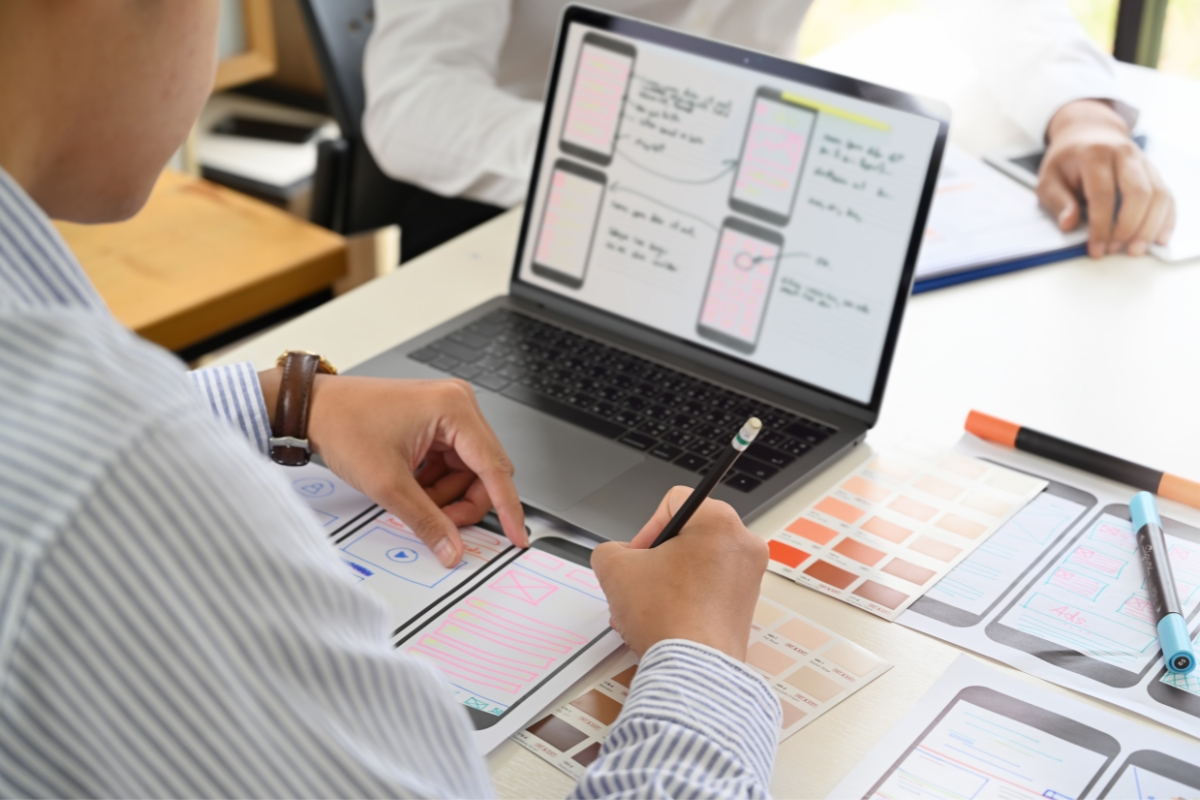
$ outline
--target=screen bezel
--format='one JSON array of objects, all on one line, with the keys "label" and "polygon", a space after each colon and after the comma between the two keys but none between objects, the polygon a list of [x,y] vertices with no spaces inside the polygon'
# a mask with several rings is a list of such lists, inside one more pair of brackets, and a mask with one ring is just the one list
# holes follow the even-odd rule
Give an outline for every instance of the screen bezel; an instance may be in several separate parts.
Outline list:
[{"label": "screen bezel", "polygon": [[[549,206],[548,197],[546,207],[542,209],[542,218],[539,222],[536,235],[531,247],[532,251],[530,265],[531,271],[543,278],[557,282],[574,289],[580,288],[586,278],[588,264],[585,259],[583,272],[577,277],[547,264],[540,264],[537,260],[537,245],[543,233],[546,214]],[[600,184],[600,197],[595,216],[598,221],[607,193],[607,185],[604,174],[594,169],[561,158],[556,160],[551,170],[552,176],[554,172],[561,171],[580,179]],[[594,243],[597,225],[593,224],[591,237],[588,244],[588,252]]]},{"label": "screen bezel", "polygon": [[[479,586],[496,575],[501,569],[514,563],[534,550],[548,553],[591,570],[591,550],[566,539],[555,536],[547,536],[532,541],[527,549],[509,548],[468,579],[438,600],[438,611],[431,615],[428,608],[412,618],[393,633],[391,639],[392,647],[398,650],[403,644],[429,627]],[[500,715],[492,714],[464,705],[475,730],[486,730],[506,717],[567,667],[604,638],[613,629],[606,627],[602,632],[582,646],[578,651],[521,695]]]},{"label": "screen bezel", "polygon": [[[572,76],[573,81],[566,102],[568,110],[576,88],[574,80],[578,75],[585,47],[590,46],[600,48],[625,57],[631,61],[629,78],[627,78],[622,99],[622,108],[627,98],[636,61],[636,51],[626,43],[609,39],[590,32],[584,36]],[[608,166],[611,162],[620,133],[621,117],[619,116],[613,131],[608,153],[601,153],[566,139],[566,127],[568,114],[564,113],[562,128],[559,135],[559,146],[562,152],[600,166]]]},{"label": "screen bezel", "polygon": [[1029,726],[1105,758],[1088,783],[1076,796],[1085,798],[1112,763],[1120,751],[1120,742],[1107,733],[1043,708],[1025,702],[985,686],[969,686],[962,689],[941,711],[883,774],[863,797],[873,797],[900,765],[911,755],[958,703],[973,705]]},{"label": "screen bezel", "polygon": [[[949,109],[942,103],[782,59],[586,7],[571,4],[563,12],[545,94],[546,103],[513,265],[510,289],[511,294],[615,335],[641,342],[657,350],[760,387],[793,400],[838,412],[871,426],[877,421],[904,313],[948,135]],[[554,102],[569,102],[567,97],[558,97],[559,81],[570,80],[571,70],[564,68],[567,32],[572,23],[677,50],[774,77],[794,81],[930,119],[938,124],[930,159],[894,301],[870,399],[864,402],[808,383],[565,296],[523,280],[520,271],[526,249],[535,246],[529,235],[537,223],[532,218],[533,204],[529,201],[540,181],[543,157],[551,136],[550,123]]]},{"label": "screen bezel", "polygon": [[[1008,626],[1002,620],[1016,605],[1088,532],[1105,514],[1127,521],[1131,521],[1129,506],[1124,504],[1111,504],[1097,510],[1082,526],[1076,527],[1063,546],[1041,564],[1040,571],[1009,596],[1011,601],[984,627],[987,637],[1001,645],[1025,652],[1065,670],[1079,674],[1111,687],[1121,689],[1136,686],[1149,672],[1157,667],[1162,669],[1161,646],[1157,649],[1158,657],[1153,658],[1137,672],[1113,665],[1067,647]],[[1162,521],[1165,532],[1200,545],[1200,529],[1164,517]],[[1189,627],[1200,617],[1200,604],[1186,620]]]}]

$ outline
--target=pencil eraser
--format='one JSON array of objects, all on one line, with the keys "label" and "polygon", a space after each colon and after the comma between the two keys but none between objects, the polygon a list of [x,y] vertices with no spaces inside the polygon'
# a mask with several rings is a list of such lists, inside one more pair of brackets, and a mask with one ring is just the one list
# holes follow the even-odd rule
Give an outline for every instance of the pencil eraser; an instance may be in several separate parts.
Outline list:
[{"label": "pencil eraser", "polygon": [[1195,668],[1196,660],[1194,651],[1184,618],[1178,613],[1168,613],[1160,620],[1157,627],[1162,648],[1165,665],[1168,671],[1179,674],[1191,673]]},{"label": "pencil eraser", "polygon": [[1134,530],[1137,531],[1147,524],[1152,523],[1161,528],[1162,526],[1154,497],[1151,493],[1143,491],[1136,494],[1129,502],[1129,507]]}]

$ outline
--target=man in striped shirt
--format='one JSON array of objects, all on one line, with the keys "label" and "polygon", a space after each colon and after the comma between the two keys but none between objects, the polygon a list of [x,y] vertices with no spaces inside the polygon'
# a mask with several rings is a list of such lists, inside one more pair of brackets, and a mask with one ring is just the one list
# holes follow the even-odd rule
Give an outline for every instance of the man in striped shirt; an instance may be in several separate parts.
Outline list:
[{"label": "man in striped shirt", "polygon": [[[474,750],[465,713],[431,665],[398,656],[388,643],[386,614],[377,602],[351,584],[308,515],[264,458],[279,373],[255,374],[247,364],[189,374],[173,356],[136,338],[116,324],[47,217],[94,223],[126,218],[142,205],[163,162],[182,140],[211,86],[218,0],[4,0],[0,5],[0,796],[402,796],[471,797],[491,794],[484,762]],[[614,624],[643,660],[630,696],[601,756],[575,790],[576,796],[763,796],[768,788],[780,711],[766,684],[742,664],[766,549],[723,504],[708,503],[679,538],[655,550],[645,549],[687,492],[670,494],[633,544],[598,547],[593,563],[611,604]],[[446,563],[460,555],[456,526],[476,521],[493,504],[514,543],[525,544],[522,515],[508,463],[466,385],[320,377],[312,395],[310,439],[335,471],[411,524]],[[418,482],[412,469],[425,459],[439,468]]]}]

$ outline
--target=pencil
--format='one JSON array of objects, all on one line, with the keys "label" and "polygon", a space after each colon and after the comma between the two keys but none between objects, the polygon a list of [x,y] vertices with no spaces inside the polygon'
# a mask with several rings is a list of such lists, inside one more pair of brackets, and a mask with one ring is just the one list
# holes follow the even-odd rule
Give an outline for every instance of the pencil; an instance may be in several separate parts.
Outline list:
[{"label": "pencil", "polygon": [[717,486],[740,456],[753,441],[761,430],[763,423],[756,417],[751,417],[731,440],[730,445],[705,474],[701,481],[677,512],[673,516],[650,547],[657,547],[678,535],[699,507]]},{"label": "pencil", "polygon": [[1075,444],[1041,432],[972,410],[968,415],[965,425],[967,431],[985,440],[1024,451],[1119,482],[1195,507],[1200,509],[1200,483]]}]

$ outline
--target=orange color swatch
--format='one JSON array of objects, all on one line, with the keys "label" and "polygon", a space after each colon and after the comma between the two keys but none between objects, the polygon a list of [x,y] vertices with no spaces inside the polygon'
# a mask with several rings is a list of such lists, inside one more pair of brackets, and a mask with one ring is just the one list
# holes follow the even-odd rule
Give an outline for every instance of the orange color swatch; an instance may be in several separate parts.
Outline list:
[{"label": "orange color swatch", "polygon": [[819,560],[806,569],[804,573],[822,582],[839,589],[844,589],[855,581],[859,576],[823,560]]},{"label": "orange color swatch", "polygon": [[860,526],[861,530],[897,544],[902,542],[912,535],[912,531],[908,529],[879,517],[872,517]]},{"label": "orange color swatch", "polygon": [[832,497],[827,496],[814,506],[815,510],[824,513],[848,523],[853,523],[862,516],[865,512],[854,506]]},{"label": "orange color swatch", "polygon": [[843,691],[843,687],[835,681],[811,667],[805,666],[786,678],[785,682],[793,686],[806,696],[820,702],[827,702]]},{"label": "orange color swatch", "polygon": [[786,530],[823,546],[839,534],[836,531],[803,517],[796,520],[788,526]]},{"label": "orange color swatch", "polygon": [[853,560],[868,566],[873,566],[881,560],[886,554],[885,552],[869,546],[850,538],[841,540],[832,550]]},{"label": "orange color swatch", "polygon": [[925,522],[932,518],[937,513],[937,509],[933,507],[912,499],[906,496],[900,496],[891,502],[887,507],[906,516]]},{"label": "orange color swatch", "polygon": [[797,548],[778,540],[771,540],[768,542],[770,559],[790,567],[795,568],[808,559],[809,554]]},{"label": "orange color swatch", "polygon": [[882,501],[892,494],[890,490],[864,478],[856,475],[845,482],[841,488],[868,501],[877,503]]}]

